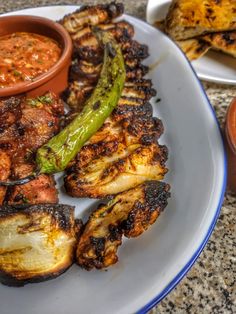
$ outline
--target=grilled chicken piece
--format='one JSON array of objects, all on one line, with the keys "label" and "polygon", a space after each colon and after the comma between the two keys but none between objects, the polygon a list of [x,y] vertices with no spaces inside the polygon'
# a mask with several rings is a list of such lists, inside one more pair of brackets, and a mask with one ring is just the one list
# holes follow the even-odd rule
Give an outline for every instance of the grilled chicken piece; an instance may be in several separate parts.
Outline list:
[{"label": "grilled chicken piece", "polygon": [[54,278],[66,271],[71,265],[74,258],[74,252],[76,241],[76,232],[74,216],[74,208],[67,205],[45,205],[35,205],[29,206],[25,205],[17,206],[2,206],[0,212],[0,280],[3,284],[11,286],[21,286],[28,283],[34,282],[38,282]]},{"label": "grilled chicken piece", "polygon": [[136,58],[134,59],[142,60],[148,57],[149,55],[147,46],[138,42],[134,40],[127,40],[129,41],[122,42],[120,43],[121,47],[124,57],[125,61],[127,59],[131,59]]},{"label": "grilled chicken piece", "polygon": [[[10,98],[0,102],[0,111],[3,115],[0,119],[2,129],[0,133],[0,160],[8,158],[6,156],[11,159],[11,169],[10,174],[7,166],[3,168],[4,174],[1,179],[5,180],[8,178],[15,179],[24,177],[33,172],[34,164],[34,154],[39,147],[44,144],[55,134],[59,131],[60,116],[64,113],[64,108],[62,103],[54,94],[48,93],[46,95],[32,99],[23,97],[19,98]],[[7,190],[3,187],[0,188],[1,200],[0,205],[5,197],[4,203],[14,204],[23,203],[54,203],[58,201],[57,190],[56,192],[55,183],[52,177],[43,174],[36,179],[24,185],[12,187]]]},{"label": "grilled chicken piece", "polygon": [[[23,204],[41,204],[45,203],[52,204],[58,202],[58,192],[56,188],[56,184],[53,176],[42,174],[35,179],[27,183],[22,185],[18,185],[8,188],[7,196],[5,202],[10,205]],[[18,179],[25,177],[29,175],[33,172],[35,168],[35,164],[26,163],[21,164],[14,164],[12,171],[12,176],[13,180]]]},{"label": "grilled chicken piece", "polygon": [[167,171],[165,167],[165,163],[167,159],[167,148],[164,146],[160,146],[154,143],[148,146],[137,144],[127,146],[121,143],[119,143],[115,152],[107,156],[102,156],[95,159],[85,167],[80,168],[79,163],[73,168],[73,173],[69,173],[65,180],[65,187],[68,194],[72,196],[79,197],[104,198],[110,195],[119,193],[123,191],[131,188],[149,180],[162,180]]},{"label": "grilled chicken piece", "polygon": [[64,108],[62,102],[54,95],[49,93],[41,97],[33,99],[17,98],[10,98],[4,101],[0,102],[0,109],[3,105],[4,117],[5,123],[1,124],[2,128],[0,134],[0,149],[1,149],[7,152],[16,159],[15,153],[20,159],[20,155],[23,159],[27,151],[30,150],[34,151],[50,139],[53,135],[59,131],[59,118],[64,112]]},{"label": "grilled chicken piece", "polygon": [[91,6],[83,6],[79,9],[73,13],[67,15],[62,19],[61,23],[67,30],[72,35],[77,32],[82,28],[88,25],[96,26],[96,25],[109,22],[113,19],[123,14],[124,10],[124,7],[122,3],[111,2],[110,4],[99,5]]},{"label": "grilled chicken piece", "polygon": [[[121,97],[115,110],[119,109],[124,110],[124,105],[132,106],[136,106],[145,105],[148,100],[152,97],[156,95],[156,91],[152,88],[152,84],[150,80],[143,79],[142,77],[139,79],[134,76],[136,75],[138,76],[136,69],[132,75],[134,79],[126,81]],[[84,80],[80,79],[80,80],[74,82],[70,84],[68,89],[64,95],[64,99],[66,99],[67,103],[74,111],[78,112],[82,111],[84,104],[86,100],[91,94],[95,86],[94,83],[89,82],[88,80]],[[122,108],[118,107],[122,106]],[[129,75],[129,73],[126,74]],[[129,110],[129,108],[126,109]]]},{"label": "grilled chicken piece", "polygon": [[[0,180],[5,181],[9,178],[11,171],[11,161],[9,155],[5,152],[1,150],[0,151]],[[4,200],[7,188],[2,186],[0,188],[0,206],[2,205]]]},{"label": "grilled chicken piece", "polygon": [[160,119],[151,117],[145,117],[145,118],[134,116],[129,119],[125,119],[117,122],[111,118],[108,118],[103,125],[90,139],[82,148],[75,158],[70,164],[67,170],[67,173],[72,173],[77,170],[75,168],[81,169],[87,165],[92,161],[97,158],[103,156],[109,156],[118,150],[118,144],[121,143],[125,146],[136,144],[149,145],[156,142],[163,132],[163,125]]},{"label": "grilled chicken piece", "polygon": [[17,136],[18,134],[15,126],[17,122],[21,119],[22,115],[21,104],[22,98],[18,97],[19,98],[11,97],[10,98],[2,100],[0,100],[0,149],[1,149],[6,152],[11,156],[17,150],[18,146],[18,140]]},{"label": "grilled chicken piece", "polygon": [[88,270],[95,268],[99,269],[107,267],[118,262],[117,251],[122,242],[122,234],[129,238],[138,236],[148,229],[156,220],[159,215],[167,205],[167,200],[170,196],[169,189],[169,185],[162,182],[153,181],[149,181],[132,189],[119,194],[106,205],[101,206],[91,214],[83,232],[79,240],[76,251],[76,261],[78,265]]},{"label": "grilled chicken piece", "polygon": [[[81,29],[72,36],[73,43],[74,47],[74,56],[93,64],[97,64],[102,62],[103,56],[103,51],[99,43],[94,35],[90,26],[88,26]],[[120,22],[109,24],[101,24],[97,25],[97,28],[105,32],[107,32],[114,36],[117,41],[121,43],[131,39],[134,34],[134,29],[132,25],[125,21],[120,21]]]}]

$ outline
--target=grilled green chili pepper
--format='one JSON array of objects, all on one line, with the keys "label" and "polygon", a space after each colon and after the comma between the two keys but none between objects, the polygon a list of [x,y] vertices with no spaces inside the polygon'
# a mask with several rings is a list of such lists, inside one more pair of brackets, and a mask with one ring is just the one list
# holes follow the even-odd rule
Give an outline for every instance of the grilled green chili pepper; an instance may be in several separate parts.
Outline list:
[{"label": "grilled green chili pepper", "polygon": [[117,104],[121,94],[125,80],[126,75],[123,57],[119,46],[113,38],[108,33],[98,32],[96,30],[95,34],[104,47],[104,57],[102,70],[97,84],[91,96],[87,101],[82,112],[68,125],[59,133],[48,141],[45,145],[38,149],[36,156],[36,161],[38,170],[34,173],[27,177],[16,181],[6,182],[0,182],[0,185],[8,185],[23,184],[33,179],[38,175],[43,173],[48,174],[59,172],[64,170],[68,164],[76,155],[81,148],[97,130],[101,127],[105,120],[111,113]]}]

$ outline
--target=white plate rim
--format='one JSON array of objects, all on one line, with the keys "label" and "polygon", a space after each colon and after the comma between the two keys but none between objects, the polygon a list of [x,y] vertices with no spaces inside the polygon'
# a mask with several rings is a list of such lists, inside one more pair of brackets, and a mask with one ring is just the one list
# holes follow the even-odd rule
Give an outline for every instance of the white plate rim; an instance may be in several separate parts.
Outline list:
[{"label": "white plate rim", "polygon": [[[236,78],[235,80],[233,79],[221,78],[214,76],[206,74],[201,73],[197,73],[199,72],[195,70],[195,72],[197,75],[197,77],[203,80],[210,82],[221,84],[227,84],[236,85]],[[146,9],[146,20],[149,24],[149,16],[151,11],[150,6],[150,0],[148,0],[147,6]],[[171,2],[171,0],[157,0],[159,1],[159,5],[164,4],[168,3],[166,2]],[[170,39],[171,41],[175,43],[171,38]]]},{"label": "white plate rim", "polygon": [[[223,149],[224,149],[223,154],[223,158],[224,162],[223,166],[224,174],[222,186],[218,204],[215,210],[215,214],[209,227],[206,235],[202,242],[189,261],[181,270],[172,280],[161,293],[159,293],[156,297],[151,300],[138,311],[137,314],[142,314],[146,313],[159,303],[163,299],[172,291],[185,276],[194,264],[203,250],[207,243],[214,229],[219,216],[224,199],[226,189],[227,185],[227,158],[226,154],[225,147],[222,136],[221,135],[221,140]],[[196,78],[204,96],[205,97],[215,120],[216,125],[219,130],[220,134],[221,134],[220,127],[214,110],[210,102],[202,84],[200,81],[198,76],[190,61],[187,58],[180,48],[168,36],[163,33],[169,40],[173,42],[180,51],[184,57],[188,62],[191,68],[193,73]]]},{"label": "white plate rim", "polygon": [[[193,73],[205,99],[208,104],[211,113],[215,121],[215,125],[219,132],[219,142],[221,142],[223,161],[222,167],[223,171],[223,176],[222,185],[220,190],[218,203],[215,209],[215,214],[210,224],[207,232],[204,238],[201,243],[192,256],[189,260],[172,280],[158,295],[153,298],[140,309],[135,312],[139,314],[146,313],[150,310],[156,305],[174,289],[177,285],[184,277],[194,264],[197,259],[207,243],[213,231],[218,218],[219,217],[224,198],[227,182],[227,160],[226,153],[224,148],[224,144],[219,125],[218,121],[216,117],[215,112],[209,100],[196,72],[191,63],[186,57],[180,48],[165,34],[148,23],[136,17],[132,16],[128,14],[124,14],[124,16],[128,16],[136,20],[140,23],[148,24],[148,26],[160,32],[170,41],[177,47],[183,56],[187,61]],[[74,5],[64,4],[62,5],[48,5],[42,6],[35,8],[31,7],[2,14],[0,16],[16,14],[23,15],[22,12],[26,15],[25,11],[33,9],[40,10],[45,8],[74,7],[80,7],[84,5]]]}]

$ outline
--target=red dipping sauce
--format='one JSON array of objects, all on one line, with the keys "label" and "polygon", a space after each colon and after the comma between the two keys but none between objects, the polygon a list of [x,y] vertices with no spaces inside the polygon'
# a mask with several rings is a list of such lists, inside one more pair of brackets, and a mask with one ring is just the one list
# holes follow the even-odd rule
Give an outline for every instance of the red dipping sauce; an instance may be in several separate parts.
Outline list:
[{"label": "red dipping sauce", "polygon": [[9,87],[22,82],[31,81],[36,77],[48,71],[60,58],[62,50],[56,41],[48,37],[32,33],[22,32],[18,32],[0,37],[0,88]]}]

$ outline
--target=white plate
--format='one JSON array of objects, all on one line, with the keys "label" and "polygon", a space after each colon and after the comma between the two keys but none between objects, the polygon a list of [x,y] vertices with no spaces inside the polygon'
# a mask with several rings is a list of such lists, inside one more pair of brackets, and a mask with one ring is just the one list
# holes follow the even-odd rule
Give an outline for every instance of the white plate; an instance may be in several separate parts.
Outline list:
[{"label": "white plate", "polygon": [[[229,84],[236,84],[236,62],[235,58],[219,52],[214,51],[210,51],[199,59],[192,62],[192,64],[199,78],[204,80],[218,83]],[[167,13],[171,0],[149,0],[148,2],[146,16],[147,22],[151,24],[158,20],[163,20]]]},{"label": "white plate", "polygon": [[[166,209],[153,227],[138,239],[127,240],[119,250],[119,262],[107,271],[85,271],[75,265],[64,274],[56,279],[47,282],[27,285],[21,288],[11,288],[0,285],[0,314],[40,314],[44,313],[71,314],[86,314],[90,313],[103,314],[118,314],[140,312],[145,312],[164,297],[179,281],[191,266],[200,253],[211,233],[219,213],[225,189],[225,159],[222,141],[214,113],[200,84],[188,62],[184,56],[168,37],[149,25],[125,14],[123,18],[135,25],[136,39],[150,46],[150,56],[145,63],[155,65],[149,75],[158,91],[158,98],[162,99],[158,103],[153,100],[154,115],[162,118],[165,128],[165,133],[160,140],[169,147],[169,159],[168,166],[170,170],[165,180],[172,185],[172,196]],[[72,6],[57,6],[24,10],[16,13],[39,15],[57,20],[67,13],[74,11],[78,7]],[[88,207],[96,201],[83,199],[76,199],[66,196],[61,190],[60,197],[60,202],[76,205],[76,214],[81,217],[87,216]],[[159,45],[154,45],[154,40]],[[59,179],[59,185],[63,182]]]}]

